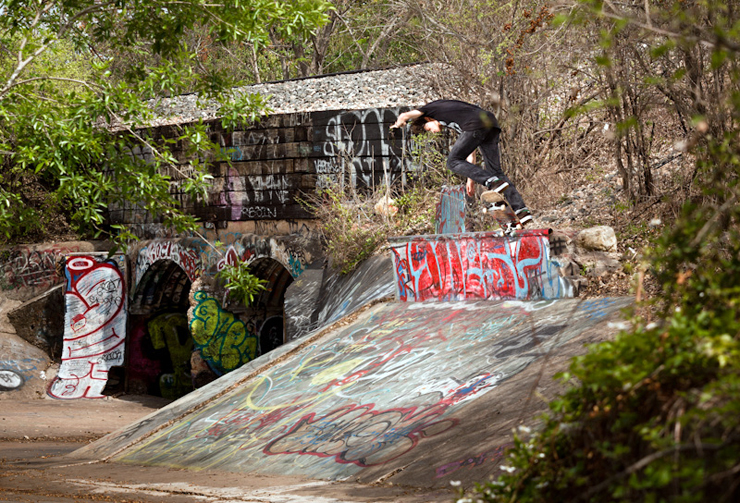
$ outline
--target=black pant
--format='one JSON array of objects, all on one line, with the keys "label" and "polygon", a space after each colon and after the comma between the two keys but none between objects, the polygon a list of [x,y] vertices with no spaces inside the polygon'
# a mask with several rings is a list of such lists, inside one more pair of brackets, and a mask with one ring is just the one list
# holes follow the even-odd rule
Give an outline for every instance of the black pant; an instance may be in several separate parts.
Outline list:
[{"label": "black pant", "polygon": [[[463,131],[451,149],[447,162],[447,168],[457,174],[473,180],[477,183],[485,186],[486,181],[493,176],[509,183],[508,187],[502,193],[514,211],[526,207],[523,199],[513,184],[503,172],[500,163],[499,141],[500,129],[495,128],[490,130],[482,129],[470,131]],[[482,168],[465,160],[476,148],[480,148],[485,164]]]}]

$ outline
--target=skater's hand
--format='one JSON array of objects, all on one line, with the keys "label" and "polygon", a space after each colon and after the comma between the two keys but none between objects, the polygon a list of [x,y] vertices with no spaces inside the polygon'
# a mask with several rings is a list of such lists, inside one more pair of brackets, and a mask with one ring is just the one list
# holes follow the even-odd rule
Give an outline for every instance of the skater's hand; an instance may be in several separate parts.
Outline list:
[{"label": "skater's hand", "polygon": [[467,195],[471,198],[474,198],[476,190],[476,184],[472,179],[468,178],[467,180],[466,187],[466,191]]},{"label": "skater's hand", "polygon": [[404,112],[400,114],[397,118],[396,122],[389,128],[394,129],[402,127],[410,120],[413,120],[423,115],[422,111],[416,110],[411,110],[413,111]]}]

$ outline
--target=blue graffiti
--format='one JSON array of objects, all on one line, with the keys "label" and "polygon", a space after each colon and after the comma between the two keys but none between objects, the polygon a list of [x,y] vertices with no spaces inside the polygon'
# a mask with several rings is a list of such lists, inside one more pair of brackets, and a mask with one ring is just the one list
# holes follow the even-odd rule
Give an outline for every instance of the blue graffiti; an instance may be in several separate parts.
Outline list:
[{"label": "blue graffiti", "polygon": [[579,310],[585,312],[587,318],[592,319],[599,319],[604,317],[608,314],[611,307],[615,302],[613,299],[606,298],[604,299],[593,299],[585,300],[579,304]]},{"label": "blue graffiti", "polygon": [[303,263],[297,258],[290,254],[288,258],[289,262],[289,266],[290,270],[289,271],[294,279],[299,276],[303,273],[305,268]]},{"label": "blue graffiti", "polygon": [[450,187],[443,187],[440,195],[440,199],[437,204],[435,219],[435,233],[440,234],[465,233],[465,187],[461,185]]},{"label": "blue graffiti", "polygon": [[0,391],[8,391],[19,388],[25,383],[36,378],[39,371],[39,367],[46,367],[46,360],[35,358],[24,358],[16,360],[0,360]]},{"label": "blue graffiti", "polygon": [[244,158],[242,152],[238,146],[231,146],[229,147],[221,147],[221,151],[229,157],[231,161],[240,161]]}]

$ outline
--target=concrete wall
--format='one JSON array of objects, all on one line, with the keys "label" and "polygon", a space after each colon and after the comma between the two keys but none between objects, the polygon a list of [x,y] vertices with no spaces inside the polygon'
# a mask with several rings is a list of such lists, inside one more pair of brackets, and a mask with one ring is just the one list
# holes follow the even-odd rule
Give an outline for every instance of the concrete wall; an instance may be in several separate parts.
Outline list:
[{"label": "concrete wall", "polygon": [[45,389],[51,373],[49,371],[52,361],[47,353],[17,335],[7,316],[8,312],[22,305],[20,301],[9,299],[0,292],[0,401],[10,399],[24,399],[39,398],[45,396]]},{"label": "concrete wall", "polygon": [[45,292],[53,286],[62,284],[64,280],[62,258],[68,254],[73,253],[93,252],[107,249],[105,243],[94,241],[58,243],[14,246],[0,250],[0,293],[8,299],[27,301]]},{"label": "concrete wall", "polygon": [[34,245],[22,245],[0,249],[0,399],[36,398],[45,396],[47,386],[56,375],[55,356],[58,362],[62,343],[63,315],[61,289],[64,282],[64,259],[68,254],[85,252],[91,253],[105,249],[105,242],[66,242]]},{"label": "concrete wall", "polygon": [[391,247],[396,283],[397,298],[401,301],[503,299],[518,299],[522,300],[551,299],[575,296],[575,289],[567,280],[560,276],[558,267],[551,262],[549,250],[549,230],[537,231],[523,231],[515,236],[503,236],[498,233],[472,233],[468,234],[420,236],[395,239]]}]

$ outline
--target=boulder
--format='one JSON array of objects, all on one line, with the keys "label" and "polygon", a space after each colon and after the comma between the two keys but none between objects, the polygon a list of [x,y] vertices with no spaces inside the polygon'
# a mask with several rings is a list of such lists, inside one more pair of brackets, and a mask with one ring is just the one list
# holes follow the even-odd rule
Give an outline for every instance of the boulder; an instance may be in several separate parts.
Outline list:
[{"label": "boulder", "polygon": [[585,250],[612,252],[617,252],[617,239],[613,228],[609,226],[595,226],[581,231],[577,237],[576,242],[579,247]]}]

